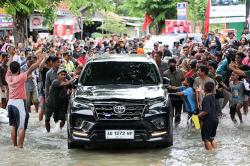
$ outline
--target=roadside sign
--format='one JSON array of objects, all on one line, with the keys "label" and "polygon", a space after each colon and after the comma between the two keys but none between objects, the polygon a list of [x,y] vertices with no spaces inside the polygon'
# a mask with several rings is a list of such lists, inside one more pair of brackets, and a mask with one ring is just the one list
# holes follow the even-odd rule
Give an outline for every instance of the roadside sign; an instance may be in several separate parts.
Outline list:
[{"label": "roadside sign", "polygon": [[188,3],[186,2],[179,2],[181,3],[177,3],[177,20],[187,20],[187,9]]}]

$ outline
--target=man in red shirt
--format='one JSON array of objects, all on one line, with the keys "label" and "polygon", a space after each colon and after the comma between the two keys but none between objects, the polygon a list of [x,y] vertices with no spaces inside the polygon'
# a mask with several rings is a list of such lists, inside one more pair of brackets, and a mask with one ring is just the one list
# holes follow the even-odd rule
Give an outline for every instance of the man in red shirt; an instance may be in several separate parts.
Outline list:
[{"label": "man in red shirt", "polygon": [[157,42],[154,43],[154,48],[152,52],[152,58],[155,58],[155,56],[159,50],[159,43]]},{"label": "man in red shirt", "polygon": [[[27,99],[25,85],[27,78],[31,76],[33,70],[34,70],[38,67],[41,62],[43,58],[41,56],[41,51],[40,51],[36,53],[37,57],[39,55],[37,62],[30,67],[26,72],[22,73],[20,73],[20,64],[17,62],[13,61],[13,56],[10,56],[8,63],[8,67],[6,75],[6,82],[8,83],[9,93],[9,99],[7,108],[8,108],[9,119],[9,123],[12,127],[11,132],[11,136],[12,142],[14,146],[19,148],[23,148],[23,144],[25,136],[25,131],[27,128],[29,116],[25,104],[25,100]],[[18,142],[17,139],[17,132],[18,134]]]},{"label": "man in red shirt", "polygon": [[195,78],[197,75],[197,60],[192,60],[190,64],[190,66],[191,70],[184,75],[184,78],[192,78],[190,77]]},{"label": "man in red shirt", "polygon": [[87,62],[89,58],[87,55],[86,51],[83,49],[81,53],[81,55],[77,60],[78,65],[80,65],[84,66]]}]

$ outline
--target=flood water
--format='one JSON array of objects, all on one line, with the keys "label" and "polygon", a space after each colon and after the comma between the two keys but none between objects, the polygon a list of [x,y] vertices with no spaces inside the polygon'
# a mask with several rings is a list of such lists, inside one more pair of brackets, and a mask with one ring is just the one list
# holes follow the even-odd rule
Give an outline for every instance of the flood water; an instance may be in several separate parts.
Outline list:
[{"label": "flood water", "polygon": [[59,130],[56,124],[52,125],[52,129],[51,133],[46,133],[44,126],[44,122],[38,122],[38,113],[31,113],[27,134],[25,142],[25,146],[23,150],[18,150],[11,146],[10,133],[10,127],[6,124],[0,124],[0,164],[5,166],[12,165],[35,166],[33,165],[54,166],[72,166],[70,165],[79,166],[147,166],[182,165],[250,165],[250,114],[247,116],[243,116],[244,124],[240,126],[234,126],[229,117],[229,110],[223,110],[226,115],[220,122],[217,133],[218,149],[210,152],[204,150],[199,131],[194,129],[188,130],[186,126],[186,114],[183,114],[182,123],[174,131],[174,145],[171,147],[163,149],[151,148],[144,149],[132,148],[127,149],[101,148],[89,150],[78,149],[68,150],[67,147],[67,139],[66,128]]}]

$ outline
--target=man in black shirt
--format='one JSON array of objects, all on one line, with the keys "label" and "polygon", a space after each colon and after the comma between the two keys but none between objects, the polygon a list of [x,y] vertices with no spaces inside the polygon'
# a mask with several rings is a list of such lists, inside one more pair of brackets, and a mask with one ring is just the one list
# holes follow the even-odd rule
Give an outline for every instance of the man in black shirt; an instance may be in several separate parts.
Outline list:
[{"label": "man in black shirt", "polygon": [[8,54],[4,52],[3,51],[0,55],[1,55],[0,66],[0,108],[3,107],[1,108],[6,108],[7,104],[8,96],[8,87],[5,77],[7,70]]},{"label": "man in black shirt", "polygon": [[47,131],[50,132],[50,119],[52,116],[53,114],[54,121],[57,123],[60,119],[60,128],[63,128],[64,125],[66,120],[66,116],[68,104],[69,94],[68,92],[70,84],[71,84],[72,80],[68,80],[66,79],[67,73],[65,69],[63,68],[59,68],[57,71],[57,79],[56,79],[52,82],[47,100],[46,104],[45,119],[45,126]]},{"label": "man in black shirt", "polygon": [[214,140],[219,121],[218,120],[218,114],[216,106],[216,101],[215,96],[213,93],[214,88],[215,86],[213,82],[206,82],[204,86],[205,96],[202,102],[202,109],[201,113],[198,114],[199,119],[202,119],[202,124],[201,133],[202,139],[204,142],[205,147],[207,150],[211,150],[216,148],[216,144]]},{"label": "man in black shirt", "polygon": [[172,57],[172,54],[170,50],[169,49],[169,45],[164,45],[163,54],[163,58],[166,57]]}]

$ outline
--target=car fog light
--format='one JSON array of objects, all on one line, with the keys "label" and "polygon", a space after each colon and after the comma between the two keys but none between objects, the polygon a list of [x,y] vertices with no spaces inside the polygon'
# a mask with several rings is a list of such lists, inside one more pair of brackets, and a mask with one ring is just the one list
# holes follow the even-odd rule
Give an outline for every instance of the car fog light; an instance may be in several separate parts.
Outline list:
[{"label": "car fog light", "polygon": [[73,131],[73,135],[83,137],[87,137],[88,135],[88,133],[81,131]]},{"label": "car fog light", "polygon": [[152,123],[157,129],[161,129],[166,128],[166,125],[165,118],[157,118],[155,119],[154,119],[151,121]]},{"label": "car fog light", "polygon": [[160,132],[154,132],[150,135],[153,137],[160,136],[167,134],[167,131],[162,131]]}]

